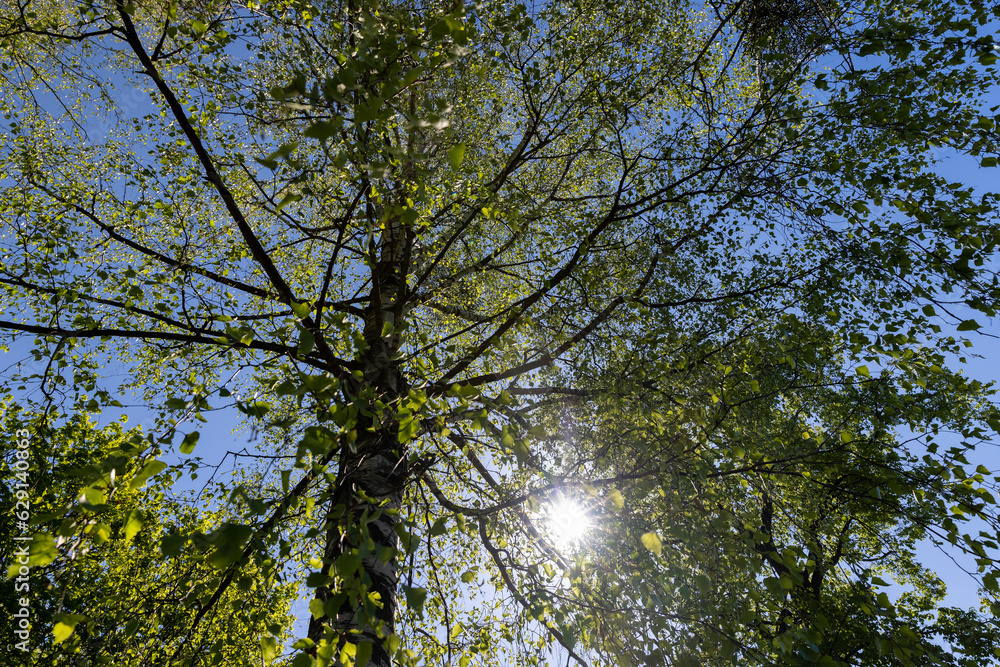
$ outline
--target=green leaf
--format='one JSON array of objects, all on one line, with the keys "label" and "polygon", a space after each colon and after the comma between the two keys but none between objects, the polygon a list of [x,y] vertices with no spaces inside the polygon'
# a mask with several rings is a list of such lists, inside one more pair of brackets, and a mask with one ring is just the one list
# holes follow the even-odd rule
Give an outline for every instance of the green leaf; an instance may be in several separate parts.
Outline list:
[{"label": "green leaf", "polygon": [[[43,533],[37,533],[32,536],[28,546],[28,561],[27,565],[30,567],[44,567],[51,563],[58,555],[58,551],[54,539],[51,534]],[[8,577],[14,577],[18,575],[18,561],[11,559],[15,561],[10,566],[8,572]]]},{"label": "green leaf", "polygon": [[431,527],[429,533],[432,536],[437,536],[445,534],[447,531],[447,521],[444,517],[440,517],[442,518],[437,519]]},{"label": "green leaf", "polygon": [[240,560],[243,555],[243,547],[253,534],[253,529],[248,525],[237,523],[227,522],[221,527],[204,537],[205,541],[217,548],[207,557],[208,563],[217,568],[222,569]]},{"label": "green leaf", "polygon": [[125,523],[124,536],[125,543],[131,542],[135,535],[140,531],[144,524],[144,520],[143,511],[136,509],[131,509],[127,515]]},{"label": "green leaf", "polygon": [[101,506],[106,504],[106,495],[102,489],[91,486],[82,489],[81,494],[83,500],[88,504],[92,506]]},{"label": "green leaf", "polygon": [[343,126],[343,120],[340,116],[331,121],[322,121],[314,123],[307,128],[304,133],[305,137],[317,139],[322,142],[335,137]]},{"label": "green leaf", "polygon": [[187,535],[173,534],[169,534],[160,539],[160,549],[164,556],[171,557],[177,556],[181,551],[182,547],[187,543],[189,539]]},{"label": "green leaf", "polygon": [[296,150],[298,146],[298,142],[291,142],[281,146],[265,158],[256,160],[261,164],[273,170],[277,168],[280,160],[286,159],[290,154]]},{"label": "green leaf", "polygon": [[957,328],[957,331],[961,332],[968,331],[977,330],[982,327],[973,319],[969,319],[960,323]]},{"label": "green leaf", "polygon": [[407,605],[411,609],[418,613],[422,613],[423,606],[427,596],[427,591],[422,588],[413,587],[402,585],[400,587],[404,593]]},{"label": "green leaf", "polygon": [[641,537],[641,542],[646,549],[658,555],[661,555],[663,549],[660,537],[655,532],[646,532]]},{"label": "green leaf", "polygon": [[240,408],[241,412],[251,417],[259,419],[263,419],[266,414],[272,409],[271,403],[267,401],[253,401],[253,402],[241,405]]},{"label": "green leaf", "polygon": [[513,441],[512,446],[513,452],[519,463],[524,463],[528,461],[530,457],[530,450],[526,443],[523,439],[518,438]]},{"label": "green leaf", "polygon": [[362,641],[357,644],[355,659],[355,667],[364,667],[368,664],[373,652],[373,643],[369,641]]},{"label": "green leaf", "polygon": [[302,195],[295,193],[286,193],[277,205],[276,208],[277,212],[281,210],[290,204],[300,201],[303,199]]},{"label": "green leaf", "polygon": [[68,639],[73,633],[77,625],[82,622],[89,620],[87,616],[69,613],[56,613],[53,618],[56,622],[52,630],[55,644],[59,644]]},{"label": "green leaf", "polygon": [[763,582],[765,587],[771,595],[779,599],[785,597],[785,589],[780,578],[776,577],[764,577]]},{"label": "green leaf", "polygon": [[309,330],[302,328],[299,333],[299,344],[297,350],[297,356],[301,359],[305,359],[314,348],[315,340],[313,335]]},{"label": "green leaf", "polygon": [[89,534],[93,540],[95,544],[102,544],[110,540],[111,536],[111,527],[105,523],[99,523],[95,524],[92,524],[85,529],[85,534]]},{"label": "green leaf", "polygon": [[459,143],[448,150],[449,159],[452,169],[457,170],[463,162],[466,148],[464,143]]},{"label": "green leaf", "polygon": [[147,463],[129,483],[130,488],[135,489],[141,488],[146,482],[146,481],[166,468],[167,464],[160,460],[152,460]]},{"label": "green leaf", "polygon": [[271,636],[263,636],[260,640],[262,655],[264,662],[267,663],[274,660],[278,654],[278,643],[276,638]]},{"label": "green leaf", "polygon": [[191,454],[193,451],[200,437],[200,431],[194,431],[185,435],[180,446],[180,452],[183,454]]}]

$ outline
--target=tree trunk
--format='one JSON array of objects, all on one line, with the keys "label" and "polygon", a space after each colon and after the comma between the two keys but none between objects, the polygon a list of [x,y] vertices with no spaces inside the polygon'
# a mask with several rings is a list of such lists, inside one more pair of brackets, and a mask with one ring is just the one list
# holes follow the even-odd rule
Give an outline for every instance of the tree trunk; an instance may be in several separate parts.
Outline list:
[{"label": "tree trunk", "polygon": [[[332,491],[327,518],[323,573],[339,579],[339,583],[317,587],[316,598],[325,606],[326,618],[311,618],[308,637],[318,644],[324,637],[335,646],[334,656],[348,643],[372,642],[370,665],[389,667],[392,663],[384,641],[393,631],[397,600],[398,568],[395,556],[398,539],[395,531],[405,478],[396,433],[377,428],[359,438],[355,452],[347,451],[343,455],[338,483]],[[376,603],[371,599],[374,593],[378,594]],[[334,608],[327,603],[332,597]]]},{"label": "tree trunk", "polygon": [[[405,279],[412,237],[399,220],[387,223],[379,244],[379,260],[372,270],[372,290],[363,334],[368,345],[362,359],[364,378],[356,393],[369,404],[373,417],[359,416],[354,445],[342,438],[337,480],[330,492],[325,528],[323,574],[332,578],[316,588],[316,597],[325,607],[325,616],[310,620],[308,637],[318,644],[325,638],[332,648],[313,650],[320,659],[336,658],[347,643],[356,644],[359,658],[367,653],[364,643],[371,642],[370,666],[391,667],[392,659],[385,640],[393,633],[397,604],[398,572],[396,527],[408,474],[405,445],[399,442],[395,403],[407,391],[396,356],[399,348],[398,319],[402,311],[401,299],[405,298]],[[371,221],[378,220],[378,213],[370,203],[367,210]],[[388,407],[380,412],[374,408],[375,399]]]}]

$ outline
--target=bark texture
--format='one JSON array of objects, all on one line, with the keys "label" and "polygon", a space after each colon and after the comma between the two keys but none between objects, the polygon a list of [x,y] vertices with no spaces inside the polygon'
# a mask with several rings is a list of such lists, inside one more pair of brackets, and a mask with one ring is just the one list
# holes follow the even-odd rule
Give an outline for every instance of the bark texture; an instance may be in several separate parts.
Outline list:
[{"label": "bark texture", "polygon": [[[398,219],[387,222],[378,246],[378,259],[372,270],[372,285],[364,332],[367,347],[362,358],[363,379],[352,388],[370,406],[371,416],[361,416],[355,428],[358,438],[352,443],[342,437],[336,484],[331,485],[326,516],[323,573],[332,578],[332,583],[316,588],[316,598],[323,602],[327,616],[311,619],[308,637],[318,644],[324,637],[336,644],[336,654],[347,643],[372,642],[369,666],[390,667],[392,660],[386,640],[393,632],[398,598],[397,525],[404,492],[409,476],[405,444],[399,442],[398,422],[394,415],[396,400],[407,391],[398,360],[399,341],[398,326],[405,300],[406,276],[413,236]],[[379,207],[369,202],[367,209],[371,225],[379,218]],[[377,410],[376,401],[388,408]],[[346,599],[337,593],[350,592]],[[360,557],[360,568],[354,567]]]}]

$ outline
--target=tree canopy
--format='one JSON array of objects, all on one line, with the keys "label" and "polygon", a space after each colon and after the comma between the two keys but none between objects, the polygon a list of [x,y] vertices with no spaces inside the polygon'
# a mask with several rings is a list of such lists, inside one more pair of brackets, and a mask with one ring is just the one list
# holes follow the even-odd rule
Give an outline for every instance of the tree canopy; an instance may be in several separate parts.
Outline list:
[{"label": "tree canopy", "polygon": [[[583,665],[985,665],[1000,656],[996,477],[974,451],[1000,430],[992,389],[960,372],[979,316],[993,317],[998,299],[996,193],[978,191],[949,174],[948,159],[997,166],[995,9],[975,0],[796,0],[449,2],[405,0],[20,0],[0,8],[0,109],[8,126],[0,141],[0,328],[18,363],[5,372],[5,465],[15,475],[14,431],[31,433],[33,635],[25,663],[145,665],[499,665],[573,661]],[[257,439],[245,466],[185,496],[217,451],[199,441],[198,422],[228,419],[235,407]],[[971,558],[981,605],[944,607],[945,582],[917,554],[934,543]],[[96,427],[94,415],[126,413],[137,400],[157,414],[153,428]],[[590,527],[576,540],[560,539],[551,508],[569,504]],[[289,607],[308,599],[308,625],[292,626]]]},{"label": "tree canopy", "polygon": [[[160,477],[141,493],[142,479],[125,453],[133,448],[119,423],[98,431],[83,416],[75,415],[57,428],[46,428],[48,420],[40,415],[23,415],[15,407],[5,414],[3,451],[6,459],[16,447],[8,434],[33,433],[59,445],[50,449],[35,442],[30,478],[36,491],[30,501],[39,537],[29,548],[32,556],[50,564],[31,570],[25,591],[14,577],[4,582],[0,592],[7,613],[19,609],[18,598],[27,598],[29,614],[35,625],[29,654],[12,642],[5,643],[0,654],[3,664],[98,664],[139,665],[148,660],[155,645],[154,661],[161,664],[209,650],[228,662],[240,662],[248,645],[257,645],[263,627],[283,638],[287,636],[289,596],[295,591],[291,582],[277,583],[274,568],[244,570],[233,589],[223,596],[196,633],[188,633],[196,609],[177,604],[176,600],[205,594],[206,587],[215,585],[212,559],[163,558],[173,535],[197,533],[205,543],[214,544],[232,528],[225,511],[194,511],[191,507],[166,500],[173,474]],[[4,555],[15,553],[14,536],[20,533],[11,513],[3,517],[1,537]],[[77,625],[70,658],[63,643]],[[116,469],[114,485],[100,473]],[[88,474],[96,483],[82,485]],[[158,543],[164,538],[163,553]]]}]

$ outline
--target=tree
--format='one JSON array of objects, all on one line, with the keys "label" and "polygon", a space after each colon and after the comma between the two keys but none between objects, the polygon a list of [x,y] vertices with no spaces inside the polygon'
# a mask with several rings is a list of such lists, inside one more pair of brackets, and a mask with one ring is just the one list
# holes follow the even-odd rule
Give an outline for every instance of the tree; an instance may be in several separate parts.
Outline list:
[{"label": "tree", "polygon": [[[985,602],[997,613],[996,514],[992,470],[969,471],[968,453],[1000,425],[986,387],[949,368],[978,324],[966,312],[994,315],[995,194],[978,194],[935,167],[942,151],[996,166],[995,120],[982,106],[996,84],[994,40],[976,32],[994,16],[977,2],[920,0],[887,9],[878,3],[762,2],[398,2],[26,0],[0,14],[3,110],[12,130],[3,140],[3,327],[18,343],[34,338],[34,369],[9,375],[8,391],[34,387],[37,401],[73,412],[119,407],[130,390],[161,409],[162,430],[133,442],[131,471],[149,477],[166,467],[160,456],[190,456],[198,439],[189,423],[236,405],[279,463],[259,485],[232,481],[235,515],[210,533],[200,522],[161,540],[163,556],[193,559],[211,581],[181,604],[179,634],[195,636],[237,583],[269,564],[311,590],[309,632],[280,658],[294,665],[542,661],[553,644],[582,664],[974,664],[994,659],[983,610],[938,610],[944,584],[915,558],[921,539],[943,540],[975,557]],[[579,549],[553,543],[540,516],[557,497],[589,498],[595,526]],[[191,666],[225,659],[221,648],[204,644],[182,656]],[[245,630],[270,651],[281,641],[264,625]],[[882,589],[889,576],[914,587],[894,602]],[[82,480],[115,487],[109,469]],[[114,661],[115,644],[93,649]]]},{"label": "tree", "polygon": [[[188,504],[166,495],[180,471],[162,476],[145,495],[140,492],[147,481],[137,474],[129,455],[142,440],[140,431],[127,432],[117,423],[97,431],[84,415],[74,415],[58,428],[53,428],[54,414],[26,415],[15,407],[5,411],[3,451],[5,468],[15,474],[18,470],[14,434],[29,434],[30,472],[23,475],[32,489],[30,509],[38,534],[47,536],[31,545],[31,561],[46,567],[32,569],[23,588],[13,572],[0,591],[9,627],[14,628],[11,615],[25,598],[35,631],[21,638],[26,646],[4,645],[3,664],[112,664],[121,665],[160,664],[207,650],[229,660],[239,659],[260,637],[260,628],[272,626],[280,637],[289,620],[287,607],[290,585],[281,583],[272,563],[248,564],[235,588],[221,599],[197,632],[189,633],[192,613],[176,600],[205,595],[205,587],[213,585],[211,562],[224,556],[223,549],[212,549],[222,535],[233,532],[225,510],[198,513]],[[180,534],[194,533],[208,558],[193,558],[173,547],[174,559],[163,559]],[[3,553],[15,554],[14,536],[20,534],[12,513],[3,519]],[[99,481],[80,488],[87,471]],[[4,506],[15,504],[4,496]],[[208,527],[221,523],[215,532]]]}]

